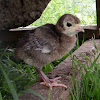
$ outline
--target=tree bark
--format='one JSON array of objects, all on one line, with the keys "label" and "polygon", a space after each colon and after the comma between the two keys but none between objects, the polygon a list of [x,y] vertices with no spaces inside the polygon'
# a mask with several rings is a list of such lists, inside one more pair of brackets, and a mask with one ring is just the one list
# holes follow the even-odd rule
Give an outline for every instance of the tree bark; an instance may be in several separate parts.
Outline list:
[{"label": "tree bark", "polygon": [[46,7],[50,0],[0,0],[0,30],[7,30],[12,28],[16,28],[22,26],[26,26],[32,23],[39,18]]}]

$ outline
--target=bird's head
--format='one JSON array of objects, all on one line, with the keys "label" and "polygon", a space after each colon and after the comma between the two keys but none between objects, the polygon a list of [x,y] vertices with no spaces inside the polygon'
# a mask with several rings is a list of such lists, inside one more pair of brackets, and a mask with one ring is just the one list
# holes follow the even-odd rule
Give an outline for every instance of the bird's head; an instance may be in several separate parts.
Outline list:
[{"label": "bird's head", "polygon": [[78,33],[79,32],[84,32],[84,30],[81,26],[79,18],[76,18],[78,17],[71,15],[73,14],[66,14],[62,16],[61,16],[58,21],[56,25],[56,27],[59,32],[71,37],[72,36]]}]

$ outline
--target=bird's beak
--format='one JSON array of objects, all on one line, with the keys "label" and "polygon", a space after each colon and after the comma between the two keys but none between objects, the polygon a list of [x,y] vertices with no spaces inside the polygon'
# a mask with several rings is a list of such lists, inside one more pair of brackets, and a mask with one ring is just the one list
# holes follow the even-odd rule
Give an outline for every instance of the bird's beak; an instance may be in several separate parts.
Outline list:
[{"label": "bird's beak", "polygon": [[77,28],[76,31],[81,32],[85,32],[83,28],[83,26],[82,28],[81,26]]}]

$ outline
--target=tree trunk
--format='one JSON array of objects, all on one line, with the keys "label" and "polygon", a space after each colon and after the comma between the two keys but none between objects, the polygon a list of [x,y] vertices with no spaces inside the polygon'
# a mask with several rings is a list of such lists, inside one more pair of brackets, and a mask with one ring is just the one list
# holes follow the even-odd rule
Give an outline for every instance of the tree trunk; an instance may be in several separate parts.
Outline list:
[{"label": "tree trunk", "polygon": [[0,0],[0,30],[7,30],[11,28],[14,28],[22,26],[26,26],[32,23],[40,17],[43,11],[46,7],[50,0]]}]

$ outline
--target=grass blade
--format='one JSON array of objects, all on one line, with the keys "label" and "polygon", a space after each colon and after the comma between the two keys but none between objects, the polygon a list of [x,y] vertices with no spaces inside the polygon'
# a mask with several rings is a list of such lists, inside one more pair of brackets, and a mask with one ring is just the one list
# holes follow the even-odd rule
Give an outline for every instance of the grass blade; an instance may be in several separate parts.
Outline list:
[{"label": "grass blade", "polygon": [[[14,87],[10,80],[8,76],[3,68],[3,67],[4,66],[0,65],[0,68],[4,76],[10,90],[14,100],[18,100],[18,96],[15,89],[14,88]],[[0,60],[1,65],[2,63]]]},{"label": "grass blade", "polygon": [[90,67],[90,68],[94,68],[92,67],[95,66],[98,59],[100,55],[100,52],[99,54],[93,62]]},{"label": "grass blade", "polygon": [[51,88],[49,88],[48,100],[50,100],[51,90]]},{"label": "grass blade", "polygon": [[84,58],[85,56],[85,59],[89,61],[91,64],[92,62],[92,61],[89,57],[82,53],[80,53]]},{"label": "grass blade", "polygon": [[3,99],[0,91],[0,100],[4,100]]},{"label": "grass blade", "polygon": [[70,91],[72,98],[71,96],[72,99],[70,100],[76,100],[72,90],[69,86],[69,91]]}]

